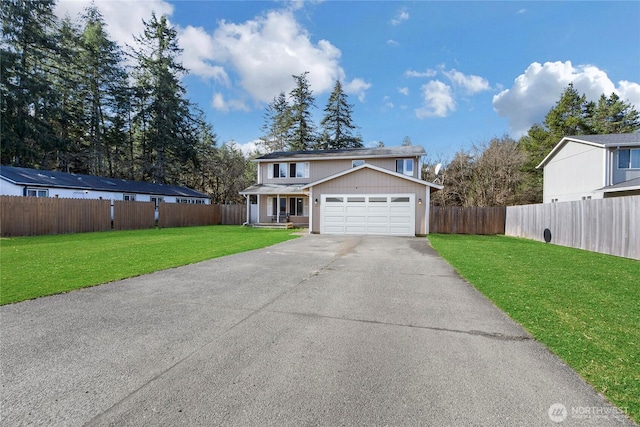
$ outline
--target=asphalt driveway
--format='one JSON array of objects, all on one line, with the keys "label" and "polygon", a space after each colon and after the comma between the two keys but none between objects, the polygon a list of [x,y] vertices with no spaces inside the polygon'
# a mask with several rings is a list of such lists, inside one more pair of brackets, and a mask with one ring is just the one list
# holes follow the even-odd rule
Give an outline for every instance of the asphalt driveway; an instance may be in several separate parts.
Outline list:
[{"label": "asphalt driveway", "polygon": [[632,425],[573,372],[463,280],[422,239],[374,237],[333,237],[312,235],[266,248],[56,296],[0,307],[1,425],[227,425],[231,426],[300,425],[485,425],[489,426],[582,425]]}]

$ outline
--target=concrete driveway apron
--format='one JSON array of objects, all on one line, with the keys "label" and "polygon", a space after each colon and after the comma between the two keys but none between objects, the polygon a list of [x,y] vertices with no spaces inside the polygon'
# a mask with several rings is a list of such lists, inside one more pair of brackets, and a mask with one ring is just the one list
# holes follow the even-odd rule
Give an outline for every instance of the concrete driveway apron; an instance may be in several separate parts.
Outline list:
[{"label": "concrete driveway apron", "polygon": [[95,287],[0,308],[2,398],[2,425],[222,425],[229,426],[302,425],[463,425],[512,426],[633,425],[572,371],[462,279],[430,247],[426,239],[378,237],[337,237],[312,235],[266,248]]}]

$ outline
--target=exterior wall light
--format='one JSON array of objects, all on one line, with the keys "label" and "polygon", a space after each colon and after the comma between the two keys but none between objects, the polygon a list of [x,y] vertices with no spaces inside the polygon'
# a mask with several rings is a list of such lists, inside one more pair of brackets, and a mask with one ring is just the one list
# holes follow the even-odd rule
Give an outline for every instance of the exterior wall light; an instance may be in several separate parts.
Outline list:
[{"label": "exterior wall light", "polygon": [[422,200],[420,197],[418,200],[418,204],[421,205],[422,205]]}]

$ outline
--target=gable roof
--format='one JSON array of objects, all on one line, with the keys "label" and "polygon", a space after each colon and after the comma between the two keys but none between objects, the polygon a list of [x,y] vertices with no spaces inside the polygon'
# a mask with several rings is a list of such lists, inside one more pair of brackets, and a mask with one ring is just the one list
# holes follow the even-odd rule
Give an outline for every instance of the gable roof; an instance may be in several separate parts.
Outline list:
[{"label": "gable roof", "polygon": [[70,189],[93,190],[141,194],[148,194],[168,196],[209,198],[209,195],[184,187],[170,185],[101,177],[89,175],[49,171],[8,166],[1,166],[0,171],[0,177],[16,185],[25,185],[39,187],[64,188]]},{"label": "gable roof", "polygon": [[305,160],[327,160],[339,158],[342,159],[357,159],[387,157],[417,157],[426,155],[426,152],[422,146],[400,146],[398,147],[362,148],[342,149],[321,150],[299,151],[283,151],[270,153],[257,158],[253,161],[259,162],[280,159]]},{"label": "gable roof", "polygon": [[364,169],[369,169],[383,173],[392,176],[406,180],[430,187],[433,189],[440,190],[444,188],[443,186],[395,172],[367,163],[361,165],[335,174],[321,179],[306,185],[301,188],[306,189],[341,177]]},{"label": "gable roof", "polygon": [[569,142],[575,142],[602,148],[640,146],[640,133],[626,133],[624,134],[585,135],[571,136],[562,137],[562,139],[540,163],[540,164],[536,166],[537,169],[543,167]]}]

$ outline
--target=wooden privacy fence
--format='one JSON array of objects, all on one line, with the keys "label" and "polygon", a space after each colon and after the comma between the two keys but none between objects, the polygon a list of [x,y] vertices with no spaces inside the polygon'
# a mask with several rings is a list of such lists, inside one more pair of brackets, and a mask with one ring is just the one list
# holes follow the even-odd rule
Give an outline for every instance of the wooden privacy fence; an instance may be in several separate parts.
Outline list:
[{"label": "wooden privacy fence", "polygon": [[125,230],[151,228],[156,227],[156,220],[159,227],[175,227],[225,224],[230,225],[241,225],[245,220],[244,216],[246,211],[245,205],[207,205],[160,203],[156,218],[155,204],[151,202],[118,201],[87,199],[44,198],[14,196],[0,196],[0,233],[1,237],[43,235],[115,230]]},{"label": "wooden privacy fence", "polygon": [[178,204],[172,203],[160,203],[159,210],[158,227],[163,228],[191,226],[197,226],[217,224],[221,224],[220,205],[214,205]]},{"label": "wooden privacy fence", "polygon": [[640,260],[640,196],[611,198],[507,207],[505,234],[510,236],[521,237],[545,242],[545,233],[550,240],[550,243]]},{"label": "wooden privacy fence", "polygon": [[452,206],[448,207],[434,206],[430,206],[430,220],[429,233],[456,234],[504,234],[505,230],[505,225],[506,207],[460,207]]},{"label": "wooden privacy fence", "polygon": [[110,200],[65,199],[9,196],[0,196],[0,229],[2,237],[15,236],[28,236],[101,231],[111,230]]},{"label": "wooden privacy fence", "polygon": [[146,229],[155,227],[155,203],[149,202],[121,201],[113,201],[113,230],[120,230]]}]

